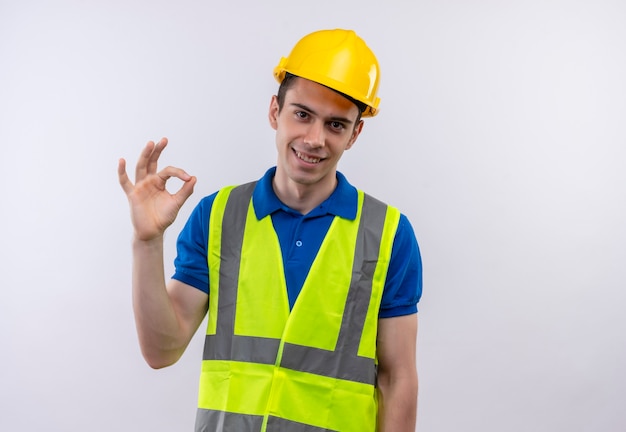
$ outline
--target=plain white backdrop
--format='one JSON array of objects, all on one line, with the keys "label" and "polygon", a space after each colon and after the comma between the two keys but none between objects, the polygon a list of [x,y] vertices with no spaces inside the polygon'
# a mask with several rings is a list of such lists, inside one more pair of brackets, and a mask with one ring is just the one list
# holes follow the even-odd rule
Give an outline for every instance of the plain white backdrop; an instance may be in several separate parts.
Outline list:
[{"label": "plain white backdrop", "polygon": [[418,363],[420,378],[418,432],[589,432],[626,430],[626,317],[626,5],[622,0],[424,1],[211,2],[207,1],[0,1],[0,271],[0,431],[192,431],[202,339],[197,336],[178,365],[155,372],[144,363],[137,345],[130,299],[130,224],[126,200],[116,180],[117,158],[126,157],[131,168],[146,141],[167,136],[171,141],[162,162],[182,167],[200,179],[195,191],[166,237],[166,269],[171,274],[176,235],[196,202],[221,186],[257,179],[275,162],[274,138],[265,114],[276,88],[271,69],[302,35],[321,28],[354,28],[378,54],[382,69],[380,116],[367,121],[362,136],[339,164],[352,183],[401,209],[413,222],[424,260],[424,294],[419,311]]}]

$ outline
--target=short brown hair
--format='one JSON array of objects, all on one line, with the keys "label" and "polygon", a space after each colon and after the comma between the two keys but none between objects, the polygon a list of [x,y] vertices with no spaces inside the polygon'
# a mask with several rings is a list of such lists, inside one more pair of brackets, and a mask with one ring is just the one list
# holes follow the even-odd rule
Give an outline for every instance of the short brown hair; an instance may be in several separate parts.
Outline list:
[{"label": "short brown hair", "polygon": [[[279,108],[279,112],[282,111],[284,104],[286,93],[293,85],[295,81],[295,78],[299,78],[298,76],[288,73],[286,73],[284,78],[279,87],[277,94],[277,100]],[[333,89],[329,87],[326,87],[334,91],[340,95],[346,98],[356,105],[358,109],[358,115],[356,120],[355,125],[360,121],[362,113],[364,112],[367,107],[367,105],[343,93]]]}]

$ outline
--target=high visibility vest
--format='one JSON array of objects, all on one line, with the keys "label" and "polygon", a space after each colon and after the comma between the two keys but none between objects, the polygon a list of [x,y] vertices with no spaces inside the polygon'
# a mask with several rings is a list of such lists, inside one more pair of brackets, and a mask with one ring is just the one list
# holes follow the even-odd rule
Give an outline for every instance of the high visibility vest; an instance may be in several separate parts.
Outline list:
[{"label": "high visibility vest", "polygon": [[394,239],[400,215],[399,211],[359,191],[357,218],[353,220],[334,217],[291,312],[289,306],[280,244],[269,214],[260,220],[256,218],[251,199],[255,182],[225,189],[218,192],[212,207],[209,229],[208,260],[211,288],[206,336],[200,380],[196,432],[256,432],[261,431],[316,432],[323,431],[364,432],[377,430],[376,341],[379,309]]}]

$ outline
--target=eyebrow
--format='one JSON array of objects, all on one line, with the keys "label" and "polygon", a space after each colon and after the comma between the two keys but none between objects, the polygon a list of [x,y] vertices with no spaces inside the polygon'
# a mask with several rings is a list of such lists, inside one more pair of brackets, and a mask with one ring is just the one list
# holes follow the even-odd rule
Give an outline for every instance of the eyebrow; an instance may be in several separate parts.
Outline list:
[{"label": "eyebrow", "polygon": [[[297,107],[314,115],[318,115],[318,113],[314,110],[307,106],[303,104],[293,102],[289,105]],[[344,117],[335,116],[328,119],[331,121],[336,121],[344,123],[350,125],[354,124],[354,121]]]}]

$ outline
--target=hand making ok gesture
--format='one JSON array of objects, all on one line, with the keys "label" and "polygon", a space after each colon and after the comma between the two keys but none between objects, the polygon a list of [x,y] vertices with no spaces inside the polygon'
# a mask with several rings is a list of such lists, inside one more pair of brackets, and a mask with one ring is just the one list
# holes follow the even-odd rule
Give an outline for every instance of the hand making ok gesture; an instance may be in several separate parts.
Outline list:
[{"label": "hand making ok gesture", "polygon": [[[167,227],[173,223],[181,207],[192,193],[197,179],[179,168],[169,166],[157,172],[157,166],[158,160],[167,143],[167,138],[163,138],[157,143],[149,141],[140,156],[136,166],[135,185],[131,182],[126,172],[126,160],[119,159],[118,170],[119,181],[129,201],[132,222],[137,240],[148,241],[162,236]],[[180,189],[175,194],[170,194],[166,188],[166,183],[172,177],[178,178],[184,182]]]}]

